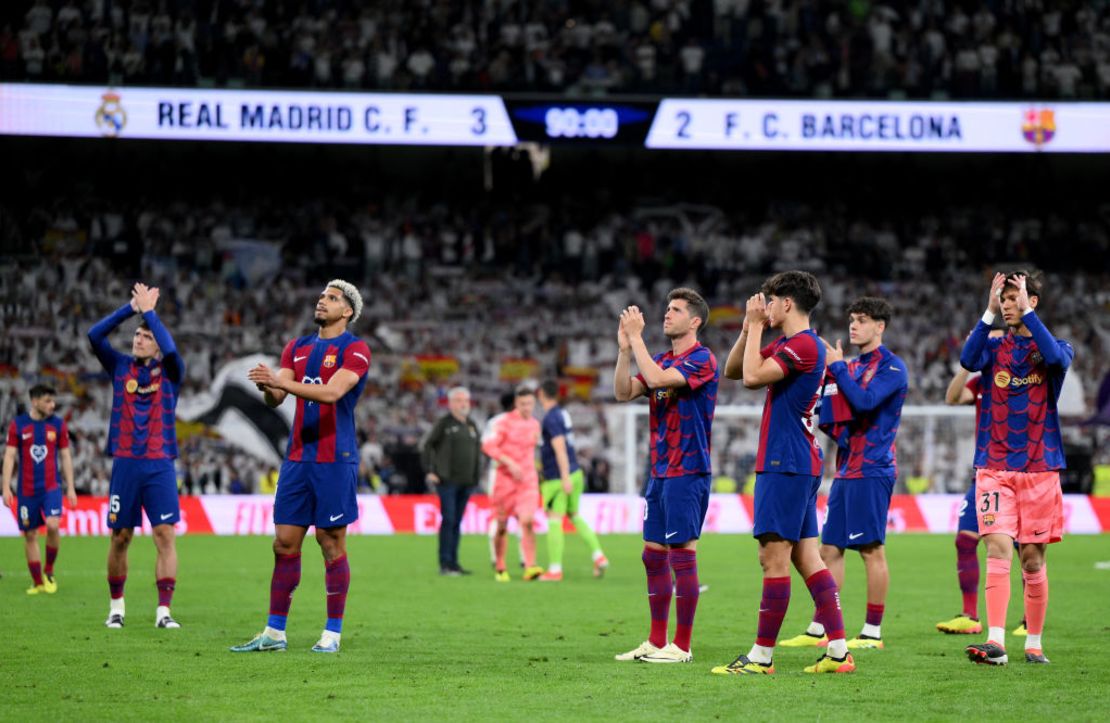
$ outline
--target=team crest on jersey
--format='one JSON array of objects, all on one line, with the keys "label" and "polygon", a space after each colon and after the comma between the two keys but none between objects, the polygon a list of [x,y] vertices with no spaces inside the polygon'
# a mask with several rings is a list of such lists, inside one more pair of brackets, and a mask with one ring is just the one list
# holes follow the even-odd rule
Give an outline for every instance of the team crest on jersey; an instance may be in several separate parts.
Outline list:
[{"label": "team crest on jersey", "polygon": [[151,376],[159,376],[161,373],[161,368],[159,367],[155,367],[151,372]]},{"label": "team crest on jersey", "polygon": [[995,514],[983,514],[983,524],[986,526],[992,526],[995,522]]},{"label": "team crest on jersey", "polygon": [[46,439],[50,442],[56,441],[56,432],[53,430],[47,430],[46,435]]},{"label": "team crest on jersey", "polygon": [[1030,355],[1029,359],[1031,364],[1035,366],[1040,365],[1043,361],[1043,357],[1040,352],[1035,350]]},{"label": "team crest on jersey", "polygon": [[1005,388],[1009,386],[1012,378],[1009,372],[1004,370],[1000,370],[994,376],[994,382],[997,387],[1001,388]]},{"label": "team crest on jersey", "polygon": [[336,362],[337,355],[333,354],[325,355],[322,365],[326,368],[331,368],[335,366]]},{"label": "team crest on jersey", "polygon": [[130,394],[134,394],[138,388],[138,383],[136,379],[132,378],[133,379],[128,379],[125,385],[125,391]]},{"label": "team crest on jersey", "polygon": [[47,449],[46,445],[31,445],[29,450],[32,460],[37,464],[42,462],[47,457]]},{"label": "team crest on jersey", "polygon": [[871,368],[866,371],[862,378],[862,382],[867,385],[873,378],[875,374],[875,369]]}]

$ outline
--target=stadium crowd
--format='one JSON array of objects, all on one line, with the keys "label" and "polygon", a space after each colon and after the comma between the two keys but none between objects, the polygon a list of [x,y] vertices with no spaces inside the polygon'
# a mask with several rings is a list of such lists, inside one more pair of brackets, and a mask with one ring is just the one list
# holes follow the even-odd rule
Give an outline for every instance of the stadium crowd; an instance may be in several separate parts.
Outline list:
[{"label": "stadium crowd", "polygon": [[840,0],[654,0],[514,2],[510,0],[466,2],[326,0],[11,0],[0,5],[0,79],[73,83],[406,90],[537,91],[584,94],[634,92],[793,97],[1028,98],[1110,98],[1110,8],[1105,3],[942,0],[851,2]]},{"label": "stadium crowd", "polygon": [[[901,221],[850,216],[832,206],[771,205],[760,217],[683,204],[632,207],[580,225],[549,206],[483,210],[387,203],[350,209],[313,202],[288,206],[163,203],[60,202],[29,211],[0,210],[0,322],[1,418],[11,419],[26,387],[40,379],[55,380],[75,439],[79,486],[98,493],[107,488],[107,460],[100,455],[111,401],[84,334],[92,323],[125,300],[128,279],[140,278],[163,289],[160,309],[187,363],[182,399],[204,391],[222,365],[255,351],[277,356],[288,338],[311,331],[310,312],[321,283],[337,275],[358,282],[368,302],[356,332],[368,339],[374,354],[369,385],[358,410],[365,479],[383,493],[424,489],[417,451],[419,440],[444,409],[447,386],[461,383],[473,389],[480,419],[498,412],[498,398],[516,377],[576,376],[573,390],[583,395],[570,405],[592,490],[606,489],[619,440],[605,411],[615,350],[613,338],[618,309],[633,302],[660,316],[666,291],[682,282],[697,286],[709,299],[715,315],[702,340],[723,360],[736,337],[743,302],[767,274],[790,268],[807,269],[820,277],[825,295],[814,324],[826,338],[847,338],[843,310],[855,296],[871,293],[891,299],[897,314],[885,342],[911,366],[910,404],[940,404],[964,336],[982,310],[987,259],[1022,260],[1048,268],[1080,238],[1093,259],[1110,255],[1106,221],[1079,216],[1024,217],[1016,210],[965,206]],[[1048,274],[1044,312],[1056,334],[1073,342],[1077,350],[1073,371],[1091,403],[1110,351],[1110,280],[1104,267]],[[191,432],[183,446],[181,477],[187,488],[203,492],[256,490],[267,466],[208,434]],[[729,475],[742,480],[756,440],[741,424],[715,427],[714,453]],[[967,460],[945,451],[930,462],[941,484],[962,483]],[[718,404],[759,404],[762,398],[738,384],[722,384]],[[900,441],[903,476],[919,473],[925,453],[905,436]],[[952,427],[937,431],[953,450],[959,441]],[[664,339],[656,326],[648,346],[661,348]],[[121,331],[114,343],[127,349],[128,339]],[[506,360],[530,360],[516,370]]]}]

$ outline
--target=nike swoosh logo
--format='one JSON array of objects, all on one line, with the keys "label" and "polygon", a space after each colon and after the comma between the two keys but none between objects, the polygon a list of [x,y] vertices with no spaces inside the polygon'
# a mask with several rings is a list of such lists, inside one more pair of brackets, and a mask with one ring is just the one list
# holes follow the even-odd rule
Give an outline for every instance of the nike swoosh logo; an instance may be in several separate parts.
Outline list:
[{"label": "nike swoosh logo", "polygon": [[[55,516],[60,515],[61,511],[62,510],[50,510],[50,514],[51,516]],[[1034,533],[1037,534],[1042,534],[1040,533]]]},{"label": "nike swoosh logo", "polygon": [[326,593],[327,596],[331,596],[339,594],[339,592],[332,592],[330,591]]},{"label": "nike swoosh logo", "polygon": [[173,513],[168,513],[166,514],[159,515],[161,520],[166,520],[173,516]]},{"label": "nike swoosh logo", "polygon": [[294,362],[298,362],[307,358],[309,357],[305,356],[302,356],[300,357],[294,357]]},{"label": "nike swoosh logo", "polygon": [[335,521],[339,519],[344,516],[344,513],[340,513],[342,514],[331,516],[329,517],[329,521]]},{"label": "nike swoosh logo", "polygon": [[850,534],[849,536],[849,540],[853,540],[858,538],[862,536],[864,534],[862,533],[856,533],[854,534]]},{"label": "nike swoosh logo", "polygon": [[1043,530],[1045,531],[1037,531],[1033,533],[1035,537],[1036,536],[1039,536],[1047,533],[1047,530]]},{"label": "nike swoosh logo", "polygon": [[678,534],[677,531],[675,532],[668,533],[665,535],[665,539],[668,539],[677,534]]}]

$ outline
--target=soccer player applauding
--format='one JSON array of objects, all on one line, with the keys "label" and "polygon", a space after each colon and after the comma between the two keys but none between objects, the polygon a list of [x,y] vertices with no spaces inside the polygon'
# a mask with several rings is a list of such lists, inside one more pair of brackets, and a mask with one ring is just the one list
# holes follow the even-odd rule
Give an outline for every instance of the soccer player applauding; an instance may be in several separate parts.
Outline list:
[{"label": "soccer player applauding", "polygon": [[[632,651],[615,656],[617,660],[659,663],[691,662],[691,632],[700,592],[695,551],[708,507],[711,484],[710,442],[719,376],[715,355],[697,340],[697,334],[708,321],[708,304],[692,289],[678,288],[670,292],[662,330],[671,342],[671,350],[651,357],[641,336],[646,323],[640,310],[633,305],[622,311],[618,333],[618,356],[613,377],[616,400],[626,402],[647,394],[650,406],[650,474],[645,491],[644,546],[642,557],[646,572],[651,625],[649,638]],[[676,598],[676,625],[674,639],[667,644],[669,610],[672,597],[672,570],[674,576],[673,593]],[[640,373],[630,376],[630,361],[634,357]]]},{"label": "soccer player applauding", "polygon": [[317,299],[314,318],[319,332],[290,341],[285,347],[277,374],[262,363],[250,371],[247,377],[263,391],[265,403],[275,408],[289,395],[296,397],[296,410],[286,456],[280,472],[274,507],[275,539],[273,545],[275,560],[270,593],[270,614],[264,631],[247,643],[231,648],[231,652],[261,652],[287,649],[286,622],[293,594],[301,578],[301,547],[309,526],[313,526],[324,557],[327,600],[327,623],[312,652],[338,653],[350,573],[346,550],[347,526],[359,519],[356,493],[359,456],[355,429],[354,408],[365,386],[371,353],[367,344],[348,331],[348,326],[359,318],[364,303],[358,290],[347,281],[332,280]]},{"label": "soccer player applauding", "polygon": [[[897,471],[895,440],[900,424],[902,408],[908,388],[908,376],[905,363],[882,344],[882,336],[894,312],[887,300],[863,296],[848,306],[850,343],[859,347],[861,356],[845,361],[839,339],[834,347],[826,343],[827,379],[821,411],[821,429],[833,438],[837,446],[837,473],[830,493],[820,553],[838,585],[843,590],[845,568],[844,549],[858,550],[864,563],[867,587],[866,619],[861,634],[848,642],[848,648],[883,648],[881,625],[890,577],[884,552],[888,513]],[[824,626],[815,618],[806,633],[781,643],[785,646],[817,645],[824,640]]]},{"label": "soccer player applauding", "polygon": [[[989,291],[988,308],[968,338],[961,353],[961,364],[967,371],[983,371],[981,413],[978,418],[978,439],[975,463],[979,531],[987,547],[987,578],[985,590],[989,631],[986,642],[965,648],[971,661],[993,665],[1006,665],[1005,628],[1010,592],[1010,572],[1014,540],[1019,546],[1023,577],[1027,635],[1025,644],[1026,662],[1047,663],[1040,641],[1049,597],[1044,555],[1047,545],[1063,538],[1063,509],[1059,472],[1065,465],[1057,405],[1065,376],[1074,354],[1071,344],[1053,337],[1035,313],[1041,294],[1041,281],[1023,270],[1007,275],[996,272]],[[1000,339],[989,338],[991,324],[1000,312],[1009,332]]]},{"label": "soccer player applauding", "polygon": [[[761,291],[748,299],[744,327],[726,362],[725,377],[741,380],[748,389],[768,388],[762,417],[757,458],[753,535],[759,540],[759,556],[764,575],[756,641],[749,653],[711,671],[716,674],[773,674],[772,654],[790,598],[790,568],[792,563],[805,580],[816,607],[816,616],[828,637],[828,652],[804,671],[812,673],[850,673],[856,668],[847,648],[837,584],[821,558],[818,547],[816,501],[823,465],[821,449],[814,437],[814,413],[825,371],[826,347],[810,327],[809,314],[822,297],[817,278],[806,272],[788,270],[766,280]],[[764,327],[781,328],[785,335],[761,349]]]},{"label": "soccer player applauding", "polygon": [[[138,283],[132,288],[132,300],[92,327],[88,333],[94,352],[113,382],[113,401],[107,451],[113,458],[109,495],[108,526],[112,531],[107,566],[111,600],[107,628],[123,628],[125,614],[124,589],[128,566],[128,550],[135,526],[141,525],[143,510],[149,519],[157,552],[155,569],[158,594],[155,623],[158,628],[180,628],[170,614],[178,567],[174,525],[181,519],[174,461],[178,454],[175,426],[175,410],[185,367],[173,339],[155,311],[160,289]],[[109,333],[137,312],[144,318],[133,334],[131,356],[115,351],[108,341]]]}]

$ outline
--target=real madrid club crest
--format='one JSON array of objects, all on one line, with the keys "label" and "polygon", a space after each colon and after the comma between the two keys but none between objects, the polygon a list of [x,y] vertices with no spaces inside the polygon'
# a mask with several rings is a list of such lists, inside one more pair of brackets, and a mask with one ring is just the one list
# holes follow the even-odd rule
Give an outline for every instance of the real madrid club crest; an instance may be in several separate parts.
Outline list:
[{"label": "real madrid club crest", "polygon": [[335,366],[336,362],[337,355],[333,354],[329,354],[324,357],[323,363],[323,367],[327,368],[331,368]]},{"label": "real madrid club crest", "polygon": [[105,137],[118,137],[126,125],[127,121],[127,114],[121,104],[121,97],[117,92],[110,90],[101,95],[102,102],[95,114],[95,122],[98,128]]}]

